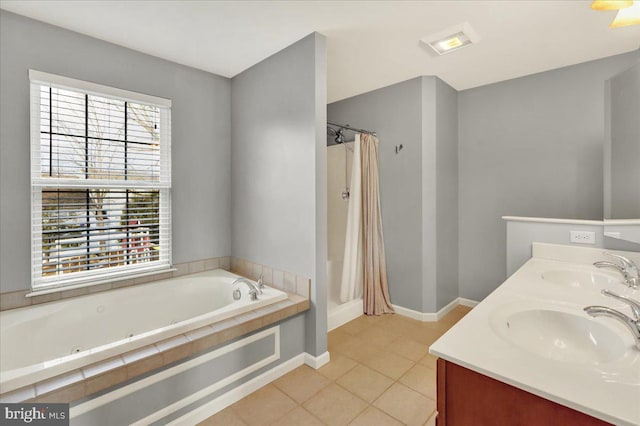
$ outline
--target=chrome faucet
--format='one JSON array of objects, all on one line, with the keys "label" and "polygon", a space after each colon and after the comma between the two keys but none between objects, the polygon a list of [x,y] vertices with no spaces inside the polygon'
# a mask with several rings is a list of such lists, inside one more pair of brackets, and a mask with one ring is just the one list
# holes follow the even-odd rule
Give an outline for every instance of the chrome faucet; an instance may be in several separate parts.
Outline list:
[{"label": "chrome faucet", "polygon": [[630,298],[622,296],[605,289],[606,290],[602,290],[602,294],[623,302],[629,305],[634,319],[617,310],[602,306],[589,306],[584,308],[584,311],[592,317],[597,317],[601,316],[613,318],[623,323],[627,327],[634,337],[636,349],[640,350],[640,302]]},{"label": "chrome faucet", "polygon": [[258,288],[261,290],[263,290],[265,287],[265,285],[263,281],[264,277],[264,274],[261,274],[258,279],[257,284]]},{"label": "chrome faucet", "polygon": [[593,263],[593,266],[600,268],[610,267],[618,270],[623,276],[626,285],[631,288],[637,288],[640,283],[640,276],[638,266],[631,260],[623,256],[606,252],[604,254],[615,259],[619,260],[620,263],[618,263],[607,261],[601,261]]},{"label": "chrome faucet", "polygon": [[[258,295],[263,293],[261,289],[253,282],[243,277],[239,277],[232,284],[233,287],[241,283],[246,284],[249,288],[250,301],[255,301],[258,299]],[[234,299],[237,300],[240,298],[239,290],[236,288],[234,291]]]}]

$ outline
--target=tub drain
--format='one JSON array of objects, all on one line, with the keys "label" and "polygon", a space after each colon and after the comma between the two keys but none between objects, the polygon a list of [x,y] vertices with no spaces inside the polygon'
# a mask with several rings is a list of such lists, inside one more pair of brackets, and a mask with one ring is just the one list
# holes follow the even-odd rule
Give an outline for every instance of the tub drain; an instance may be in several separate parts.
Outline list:
[{"label": "tub drain", "polygon": [[79,347],[74,347],[70,352],[71,354],[75,354],[80,352],[82,351],[82,347],[78,346]]}]

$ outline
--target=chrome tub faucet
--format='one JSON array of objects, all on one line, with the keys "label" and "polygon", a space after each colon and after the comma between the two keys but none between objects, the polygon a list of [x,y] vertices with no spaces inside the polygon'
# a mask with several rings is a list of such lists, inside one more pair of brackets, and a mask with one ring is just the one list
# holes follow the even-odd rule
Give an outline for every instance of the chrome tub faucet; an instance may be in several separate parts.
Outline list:
[{"label": "chrome tub faucet", "polygon": [[584,308],[584,311],[592,317],[599,317],[601,316],[616,319],[625,325],[633,335],[635,343],[635,347],[640,351],[640,302],[630,298],[622,296],[605,289],[606,290],[602,290],[602,294],[628,304],[631,309],[633,318],[628,316],[617,310],[608,307],[600,306],[589,306]]},{"label": "chrome tub faucet", "polygon": [[231,284],[234,289],[233,296],[234,300],[239,300],[241,296],[240,290],[236,288],[237,285],[242,283],[246,284],[249,288],[249,295],[251,301],[255,301],[258,299],[258,295],[263,293],[262,289],[254,283],[254,282],[243,277],[239,277]]},{"label": "chrome tub faucet", "polygon": [[608,261],[600,261],[593,263],[593,266],[600,268],[610,267],[619,271],[622,275],[627,286],[636,289],[640,284],[640,276],[638,266],[631,260],[623,256],[606,252],[603,254],[618,260],[619,263]]}]

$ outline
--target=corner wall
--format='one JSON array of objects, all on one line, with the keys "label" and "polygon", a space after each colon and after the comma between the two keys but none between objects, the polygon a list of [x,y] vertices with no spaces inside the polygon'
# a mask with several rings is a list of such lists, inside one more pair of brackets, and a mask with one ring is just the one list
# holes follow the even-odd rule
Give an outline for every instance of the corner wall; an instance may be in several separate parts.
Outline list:
[{"label": "corner wall", "polygon": [[312,307],[307,316],[306,350],[315,356],[326,352],[326,133],[326,49],[324,36],[314,33],[257,64],[233,78],[231,85],[231,130],[232,256],[310,277],[312,281],[311,299]]}]

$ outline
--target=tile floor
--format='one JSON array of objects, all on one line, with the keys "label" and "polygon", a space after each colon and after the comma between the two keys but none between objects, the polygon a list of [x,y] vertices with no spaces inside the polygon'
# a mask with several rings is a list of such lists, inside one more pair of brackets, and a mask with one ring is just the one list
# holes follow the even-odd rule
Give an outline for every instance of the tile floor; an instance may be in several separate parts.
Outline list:
[{"label": "tile floor", "polygon": [[435,369],[436,358],[428,354],[428,346],[466,314],[471,308],[458,306],[438,322],[421,322],[398,315],[388,315],[376,317],[362,316],[329,333],[328,343],[331,360],[328,364],[317,370],[304,365],[255,392],[201,423],[208,426],[217,425],[231,426],[258,425],[360,425],[373,426],[396,425],[435,425],[436,374]]}]

